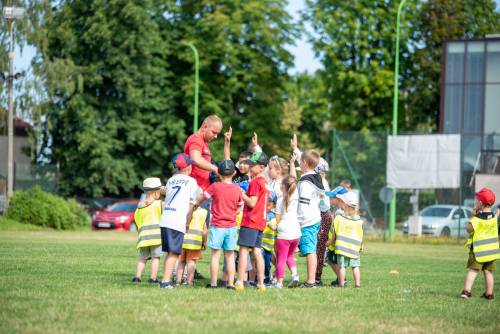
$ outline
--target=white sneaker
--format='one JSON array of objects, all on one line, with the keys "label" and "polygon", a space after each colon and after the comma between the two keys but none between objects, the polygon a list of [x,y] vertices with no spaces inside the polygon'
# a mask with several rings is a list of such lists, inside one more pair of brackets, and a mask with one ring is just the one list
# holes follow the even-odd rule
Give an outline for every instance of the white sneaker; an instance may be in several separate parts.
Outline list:
[{"label": "white sneaker", "polygon": [[277,282],[277,283],[271,286],[272,288],[281,289],[283,288],[283,285],[282,284]]}]

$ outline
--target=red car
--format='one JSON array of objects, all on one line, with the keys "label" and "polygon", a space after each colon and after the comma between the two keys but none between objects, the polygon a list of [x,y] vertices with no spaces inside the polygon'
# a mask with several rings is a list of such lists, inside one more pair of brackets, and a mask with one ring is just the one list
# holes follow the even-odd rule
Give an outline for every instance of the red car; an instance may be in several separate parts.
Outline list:
[{"label": "red car", "polygon": [[124,201],[119,201],[111,205],[102,211],[95,213],[92,218],[92,230],[115,230],[138,231],[134,221],[134,213],[139,202],[138,200],[126,200]]}]

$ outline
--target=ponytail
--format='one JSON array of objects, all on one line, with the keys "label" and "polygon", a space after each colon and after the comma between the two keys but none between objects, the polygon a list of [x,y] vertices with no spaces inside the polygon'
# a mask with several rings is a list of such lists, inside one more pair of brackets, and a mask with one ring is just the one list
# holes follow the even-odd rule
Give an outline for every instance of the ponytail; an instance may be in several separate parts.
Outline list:
[{"label": "ponytail", "polygon": [[297,178],[289,175],[284,178],[282,182],[283,192],[283,204],[286,212],[287,210],[288,212],[288,207],[290,203],[290,199],[297,187]]}]

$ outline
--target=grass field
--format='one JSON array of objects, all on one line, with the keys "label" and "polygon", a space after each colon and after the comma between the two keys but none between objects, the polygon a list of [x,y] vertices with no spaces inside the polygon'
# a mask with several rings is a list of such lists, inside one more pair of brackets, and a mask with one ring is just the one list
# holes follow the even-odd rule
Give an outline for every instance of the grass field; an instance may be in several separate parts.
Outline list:
[{"label": "grass field", "polygon": [[[264,294],[248,289],[240,294],[222,289],[212,290],[201,288],[207,281],[197,281],[197,287],[163,290],[145,283],[134,285],[130,282],[135,266],[135,237],[128,233],[62,232],[34,231],[0,231],[0,298],[1,302],[0,329],[1,333],[126,332],[201,332],[240,333],[281,332],[396,333],[500,333],[500,281],[497,272],[495,291],[498,299],[491,302],[478,298],[485,288],[482,276],[475,284],[472,300],[460,300],[456,295],[461,291],[465,273],[466,251],[461,245],[439,245],[367,243],[362,259],[362,289],[352,289],[352,277],[349,272],[349,287],[345,289],[332,288],[267,290]],[[208,274],[208,251],[198,267],[203,274]],[[325,282],[333,279],[332,273],[325,267]],[[298,265],[303,279],[305,266],[301,258]],[[399,270],[399,275],[388,274],[391,269]]]}]

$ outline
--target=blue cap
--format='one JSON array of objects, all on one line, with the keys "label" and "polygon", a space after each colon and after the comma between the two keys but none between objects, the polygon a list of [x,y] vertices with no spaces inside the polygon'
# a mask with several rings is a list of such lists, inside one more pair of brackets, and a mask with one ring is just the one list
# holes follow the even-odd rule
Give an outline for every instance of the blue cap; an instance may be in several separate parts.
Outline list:
[{"label": "blue cap", "polygon": [[333,190],[329,192],[325,192],[325,195],[332,198],[333,197],[337,197],[337,195],[341,195],[347,193],[348,191],[345,187],[341,186],[337,186],[337,187],[333,189]]}]

